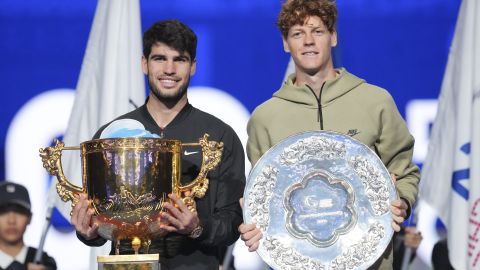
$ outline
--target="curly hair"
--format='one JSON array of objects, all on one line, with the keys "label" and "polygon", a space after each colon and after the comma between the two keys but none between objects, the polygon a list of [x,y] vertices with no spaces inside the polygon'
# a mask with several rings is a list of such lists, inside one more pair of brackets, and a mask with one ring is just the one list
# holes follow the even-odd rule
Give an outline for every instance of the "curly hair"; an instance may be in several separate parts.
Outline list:
[{"label": "curly hair", "polygon": [[277,22],[277,25],[283,37],[287,37],[289,29],[293,26],[298,24],[302,26],[307,18],[313,16],[318,16],[322,21],[330,33],[335,32],[335,27],[337,16],[337,9],[334,0],[287,0],[282,6]]},{"label": "curly hair", "polygon": [[158,42],[161,42],[181,53],[188,52],[190,56],[191,60],[195,60],[196,56],[197,38],[195,34],[188,26],[177,20],[166,20],[162,21],[159,21],[154,24],[148,29],[145,32],[143,36],[143,56],[148,59],[153,45]]}]

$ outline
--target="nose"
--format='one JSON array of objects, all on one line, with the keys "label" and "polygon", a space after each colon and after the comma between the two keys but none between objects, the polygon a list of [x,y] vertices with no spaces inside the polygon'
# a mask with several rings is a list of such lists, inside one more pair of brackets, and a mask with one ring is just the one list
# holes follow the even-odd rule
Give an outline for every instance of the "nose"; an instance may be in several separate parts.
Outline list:
[{"label": "nose", "polygon": [[16,222],[16,218],[17,216],[15,212],[11,211],[7,213],[7,219],[8,223],[13,224]]},{"label": "nose", "polygon": [[165,75],[169,75],[170,76],[175,74],[175,62],[171,60],[167,61],[166,60],[164,72]]},{"label": "nose", "polygon": [[310,46],[315,44],[315,41],[312,34],[310,33],[306,33],[304,37],[304,45],[306,46]]}]

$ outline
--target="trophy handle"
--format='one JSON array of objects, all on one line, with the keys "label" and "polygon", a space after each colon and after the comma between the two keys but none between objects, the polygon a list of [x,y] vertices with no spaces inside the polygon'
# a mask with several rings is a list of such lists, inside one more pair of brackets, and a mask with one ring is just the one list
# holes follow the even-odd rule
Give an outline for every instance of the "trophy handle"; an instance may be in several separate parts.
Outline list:
[{"label": "trophy handle", "polygon": [[207,177],[208,172],[212,170],[217,166],[221,159],[224,145],[223,146],[223,142],[209,141],[208,139],[209,135],[205,134],[202,139],[201,137],[198,143],[181,143],[182,147],[185,146],[201,146],[202,150],[202,163],[200,171],[196,178],[190,183],[184,186],[179,186],[176,194],[188,191],[190,192],[189,198],[203,198],[208,188],[209,181]]},{"label": "trophy handle", "polygon": [[61,159],[62,151],[65,150],[80,150],[80,147],[65,147],[63,142],[62,142],[55,138],[55,146],[44,148],[46,149],[40,148],[40,157],[42,158],[43,166],[48,172],[51,176],[57,176],[58,182],[56,185],[57,192],[60,197],[64,202],[71,201],[72,203],[72,209],[78,201],[78,198],[76,198],[75,194],[84,193],[84,189],[73,184],[67,179],[63,171]]}]

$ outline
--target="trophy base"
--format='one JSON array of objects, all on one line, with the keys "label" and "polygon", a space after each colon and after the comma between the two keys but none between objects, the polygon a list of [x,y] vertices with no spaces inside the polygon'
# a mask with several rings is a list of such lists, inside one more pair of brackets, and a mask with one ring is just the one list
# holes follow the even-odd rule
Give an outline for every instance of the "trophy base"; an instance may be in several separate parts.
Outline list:
[{"label": "trophy base", "polygon": [[160,270],[159,258],[159,254],[137,254],[135,255],[117,255],[97,256],[98,270]]}]

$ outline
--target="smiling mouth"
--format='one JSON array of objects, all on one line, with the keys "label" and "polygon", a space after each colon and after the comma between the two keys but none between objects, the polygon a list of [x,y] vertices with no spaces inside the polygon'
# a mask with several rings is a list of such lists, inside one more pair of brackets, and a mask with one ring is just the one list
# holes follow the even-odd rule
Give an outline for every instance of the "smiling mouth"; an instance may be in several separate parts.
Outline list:
[{"label": "smiling mouth", "polygon": [[164,78],[166,77],[161,77],[157,80],[159,80],[163,87],[167,88],[171,88],[175,86],[180,80],[181,79],[175,78],[170,78],[172,77]]},{"label": "smiling mouth", "polygon": [[319,53],[317,52],[305,52],[303,53],[302,54],[302,55],[311,56],[317,55]]}]

